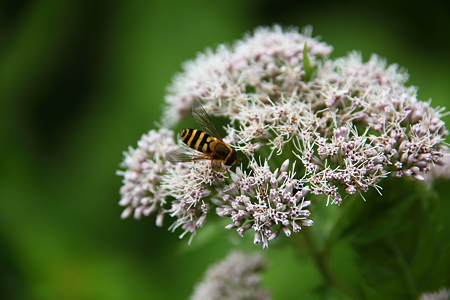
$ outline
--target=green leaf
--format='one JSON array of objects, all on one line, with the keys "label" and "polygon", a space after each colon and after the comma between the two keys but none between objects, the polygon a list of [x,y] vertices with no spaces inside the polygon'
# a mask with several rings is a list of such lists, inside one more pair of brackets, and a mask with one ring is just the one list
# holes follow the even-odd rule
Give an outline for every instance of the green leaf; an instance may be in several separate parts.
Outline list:
[{"label": "green leaf", "polygon": [[305,81],[309,81],[311,78],[315,69],[311,64],[311,62],[308,55],[307,44],[306,42],[305,42],[303,50],[303,68],[305,72]]},{"label": "green leaf", "polygon": [[346,226],[340,233],[340,238],[348,241],[354,250],[356,262],[359,268],[366,287],[365,291],[368,299],[379,299],[383,297],[394,299],[416,299],[421,292],[437,290],[441,286],[448,286],[446,274],[450,274],[449,260],[444,249],[449,249],[449,244],[439,230],[439,224],[434,216],[438,202],[436,195],[425,190],[423,186],[412,180],[393,178],[387,181],[382,196],[370,192],[366,202],[355,202],[354,209],[350,210],[348,216],[349,220]]}]

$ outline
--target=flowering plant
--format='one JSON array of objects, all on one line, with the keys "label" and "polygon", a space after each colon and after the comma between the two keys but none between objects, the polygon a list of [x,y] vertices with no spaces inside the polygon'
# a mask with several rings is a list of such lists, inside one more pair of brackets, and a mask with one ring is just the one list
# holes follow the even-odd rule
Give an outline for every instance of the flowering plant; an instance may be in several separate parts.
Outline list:
[{"label": "flowering plant", "polygon": [[[255,244],[267,249],[271,241],[282,235],[289,237],[300,252],[314,260],[327,283],[353,299],[373,298],[380,293],[375,288],[377,281],[396,278],[398,270],[404,280],[400,287],[387,284],[384,290],[390,295],[417,297],[419,292],[427,288],[436,289],[447,283],[437,280],[428,286],[419,285],[422,276],[431,270],[437,279],[449,269],[449,259],[440,255],[420,270],[414,270],[414,260],[407,261],[411,251],[425,251],[424,239],[410,245],[415,239],[411,234],[421,228],[429,238],[436,234],[436,227],[431,218],[436,199],[426,192],[426,185],[414,182],[427,182],[429,189],[432,184],[432,173],[447,176],[445,165],[448,149],[444,140],[448,132],[442,119],[444,109],[431,107],[431,102],[418,101],[416,87],[405,86],[408,74],[396,65],[389,65],[375,54],[365,63],[359,53],[352,52],[343,58],[329,59],[332,47],[312,36],[309,27],[299,34],[296,29],[283,30],[279,25],[268,28],[259,28],[231,46],[220,45],[215,51],[209,50],[184,65],[184,71],[177,75],[168,90],[161,128],[143,135],[136,149],[130,148],[125,157],[120,174],[124,177],[120,205],[125,207],[122,218],[132,215],[136,218],[156,213],[156,224],[161,227],[165,214],[175,219],[169,228],[174,231],[181,227],[183,236],[189,233],[191,239],[213,213],[230,220],[225,228],[235,230],[241,236],[252,230]],[[190,115],[192,104],[197,100],[214,120],[225,120],[223,141],[235,149],[242,160],[231,168],[204,160],[175,162],[168,160],[166,155],[181,145],[171,128]],[[366,280],[357,288],[335,276],[329,262],[333,247],[343,239],[352,246]],[[385,264],[378,262],[387,248]],[[447,263],[445,268],[437,268],[435,263]]]}]

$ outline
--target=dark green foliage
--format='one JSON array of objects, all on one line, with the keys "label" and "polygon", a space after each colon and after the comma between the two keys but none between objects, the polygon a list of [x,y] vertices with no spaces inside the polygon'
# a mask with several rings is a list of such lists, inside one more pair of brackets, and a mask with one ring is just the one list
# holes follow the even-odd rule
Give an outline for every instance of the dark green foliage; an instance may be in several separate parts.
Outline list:
[{"label": "dark green foliage", "polygon": [[356,262],[368,287],[368,299],[378,299],[384,297],[396,299],[413,299],[418,297],[418,293],[426,291],[434,291],[449,284],[448,278],[442,274],[450,274],[450,267],[448,255],[449,241],[442,239],[441,228],[441,221],[434,216],[439,201],[434,193],[426,190],[422,184],[410,179],[389,178],[384,186],[383,196],[379,196],[374,192],[367,196],[367,202],[351,203],[356,207],[351,209],[349,217],[351,221],[340,234],[339,239],[347,240],[354,249],[356,256]]}]

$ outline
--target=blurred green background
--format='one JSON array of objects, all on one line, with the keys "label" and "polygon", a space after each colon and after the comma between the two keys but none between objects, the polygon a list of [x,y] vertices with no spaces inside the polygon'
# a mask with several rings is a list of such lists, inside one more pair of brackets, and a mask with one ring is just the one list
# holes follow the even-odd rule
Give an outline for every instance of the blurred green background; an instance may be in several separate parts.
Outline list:
[{"label": "blurred green background", "polygon": [[[341,56],[354,49],[362,51],[364,58],[376,53],[409,69],[411,85],[420,86],[419,99],[433,98],[433,106],[449,106],[450,96],[450,6],[448,1],[343,1],[239,0],[217,1],[198,0],[136,1],[62,1],[2,0],[0,4],[0,239],[0,299],[187,299],[208,265],[222,258],[234,246],[261,252],[250,240],[243,242],[216,224],[222,235],[213,237],[214,243],[204,241],[216,233],[207,228],[195,238],[192,246],[187,246],[187,239],[179,241],[178,234],[166,232],[171,219],[166,219],[165,229],[154,226],[154,216],[138,221],[132,219],[120,220],[122,208],[118,206],[121,178],[114,174],[128,145],[134,146],[142,134],[153,128],[160,115],[165,89],[183,61],[194,58],[198,51],[240,38],[256,26],[276,23],[299,26],[314,25],[313,33],[335,47],[332,57]],[[320,280],[309,262],[298,260],[290,248],[275,245],[266,252],[273,267],[265,276],[265,283],[277,299],[297,299]]]}]

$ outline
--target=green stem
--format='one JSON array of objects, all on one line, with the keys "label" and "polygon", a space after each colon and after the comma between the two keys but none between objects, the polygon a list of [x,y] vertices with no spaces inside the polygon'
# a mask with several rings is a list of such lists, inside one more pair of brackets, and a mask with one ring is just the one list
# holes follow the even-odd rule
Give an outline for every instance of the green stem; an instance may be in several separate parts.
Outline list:
[{"label": "green stem", "polygon": [[402,254],[402,253],[394,237],[390,236],[388,239],[388,242],[393,252],[395,257],[406,285],[407,285],[408,291],[411,299],[415,299],[417,296],[418,292],[410,269]]}]

